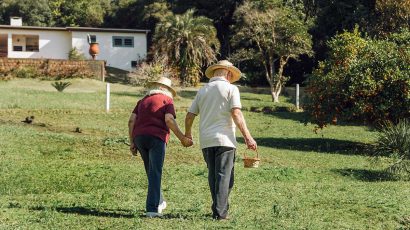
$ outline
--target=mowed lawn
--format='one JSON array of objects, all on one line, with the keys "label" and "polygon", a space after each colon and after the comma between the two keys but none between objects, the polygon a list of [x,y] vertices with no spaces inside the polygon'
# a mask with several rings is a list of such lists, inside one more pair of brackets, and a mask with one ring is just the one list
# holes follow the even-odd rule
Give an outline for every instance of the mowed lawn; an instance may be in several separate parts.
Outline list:
[{"label": "mowed lawn", "polygon": [[[269,96],[250,93],[241,93],[245,117],[251,132],[257,141],[262,161],[258,169],[245,169],[241,159],[246,147],[238,133],[239,144],[235,167],[235,185],[230,197],[231,205],[231,220],[227,222],[212,221],[210,214],[211,199],[207,184],[207,172],[198,143],[198,120],[195,121],[194,133],[195,147],[183,148],[173,135],[168,145],[163,176],[163,187],[168,206],[162,219],[144,219],[144,212],[147,181],[140,157],[132,158],[127,147],[127,120],[136,103],[143,95],[143,89],[121,85],[112,85],[111,112],[105,113],[105,84],[98,81],[77,79],[62,93],[57,92],[47,81],[19,79],[0,83],[0,229],[410,229],[410,182],[389,180],[383,170],[387,165],[387,160],[376,163],[364,154],[365,146],[375,140],[377,133],[364,126],[342,125],[329,127],[315,134],[313,124],[304,125],[305,117],[304,113],[288,112],[284,108],[291,106],[290,99],[283,97],[278,112],[251,112],[251,107],[273,106]],[[195,95],[194,89],[182,89],[175,100],[178,122],[182,129],[186,110]],[[22,122],[26,116],[34,116],[34,121],[31,125]]]}]

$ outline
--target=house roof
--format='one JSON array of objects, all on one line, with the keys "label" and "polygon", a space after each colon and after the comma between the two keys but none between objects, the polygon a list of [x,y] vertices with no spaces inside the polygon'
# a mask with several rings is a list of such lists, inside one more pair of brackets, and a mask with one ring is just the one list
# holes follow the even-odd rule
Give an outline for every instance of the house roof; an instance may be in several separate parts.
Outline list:
[{"label": "house roof", "polygon": [[0,29],[8,29],[29,30],[33,30],[62,31],[80,31],[101,32],[106,32],[127,33],[147,33],[151,31],[149,30],[129,29],[106,28],[83,27],[47,27],[27,26],[16,26],[4,25],[0,25]]}]

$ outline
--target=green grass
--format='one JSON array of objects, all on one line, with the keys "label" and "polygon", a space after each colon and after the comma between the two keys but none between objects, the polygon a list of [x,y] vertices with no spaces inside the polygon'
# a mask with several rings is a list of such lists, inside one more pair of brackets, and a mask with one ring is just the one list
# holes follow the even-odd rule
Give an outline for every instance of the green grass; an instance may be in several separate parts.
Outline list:
[{"label": "green grass", "polygon": [[[210,196],[207,185],[207,173],[198,144],[197,120],[194,125],[196,146],[189,148],[181,147],[173,135],[168,146],[163,177],[163,187],[168,206],[163,219],[143,219],[147,181],[140,157],[131,158],[127,146],[122,143],[127,136],[127,120],[136,102],[143,95],[142,89],[116,84],[112,85],[112,111],[107,114],[104,110],[105,101],[104,84],[94,80],[72,80],[73,84],[62,93],[57,92],[47,81],[25,80],[0,81],[0,229],[228,229],[410,229],[410,182],[391,181],[383,170],[387,164],[384,160],[376,164],[363,154],[363,146],[375,140],[376,134],[366,127],[345,125],[329,127],[315,135],[312,124],[304,125],[305,117],[304,113],[272,112],[268,114],[243,111],[248,125],[259,146],[262,161],[259,169],[244,169],[240,158],[245,148],[242,138],[238,134],[239,146],[235,169],[236,183],[230,197],[232,219],[228,222],[215,222],[210,217]],[[185,113],[196,92],[192,89],[184,89],[175,100],[178,123],[182,126]],[[241,93],[244,108],[272,106],[269,95]],[[21,122],[26,116],[35,116],[33,124],[26,124]],[[290,107],[290,99],[281,98],[284,102],[277,106]],[[81,127],[82,133],[74,132],[77,127]]]}]

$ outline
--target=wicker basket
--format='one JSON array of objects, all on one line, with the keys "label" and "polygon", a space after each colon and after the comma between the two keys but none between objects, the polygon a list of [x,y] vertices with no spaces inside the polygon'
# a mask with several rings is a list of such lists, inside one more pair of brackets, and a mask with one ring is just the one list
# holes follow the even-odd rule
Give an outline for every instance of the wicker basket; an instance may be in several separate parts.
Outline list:
[{"label": "wicker basket", "polygon": [[258,168],[260,161],[259,155],[257,149],[256,151],[256,157],[253,158],[247,157],[245,152],[245,150],[243,156],[244,154],[243,160],[245,169],[246,168]]}]

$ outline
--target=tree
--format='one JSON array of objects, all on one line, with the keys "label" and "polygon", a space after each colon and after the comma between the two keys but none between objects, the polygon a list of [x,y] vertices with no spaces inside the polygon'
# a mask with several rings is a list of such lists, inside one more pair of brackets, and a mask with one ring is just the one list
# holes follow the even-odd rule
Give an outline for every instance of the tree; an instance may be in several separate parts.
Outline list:
[{"label": "tree", "polygon": [[52,11],[53,17],[57,26],[81,26],[98,27],[102,25],[107,14],[110,9],[110,0],[79,0],[75,1],[63,0],[49,0],[49,4]]},{"label": "tree", "polygon": [[[261,1],[248,1],[235,12],[238,23],[235,29],[236,33],[232,40],[235,45],[244,48],[240,49],[234,54],[233,58],[240,61],[248,59],[259,60],[263,64],[265,71],[265,76],[270,86],[272,98],[272,101],[279,102],[279,96],[283,87],[287,80],[283,73],[284,69],[290,58],[297,58],[302,54],[311,54],[311,37],[308,33],[308,27],[304,22],[300,14],[291,8],[283,5],[280,1],[267,1],[268,3]],[[278,65],[278,69],[276,71],[276,65]]]},{"label": "tree", "polygon": [[388,121],[396,122],[401,118],[410,117],[410,51],[409,46],[410,42],[410,31],[404,30],[400,33],[393,34],[386,39],[371,39],[361,37],[359,32],[356,28],[353,32],[345,32],[336,36],[328,42],[329,50],[329,58],[321,63],[310,78],[307,90],[311,101],[306,108],[312,116],[313,122],[317,124],[318,128],[322,128],[331,123],[336,123],[340,120],[351,120],[364,122],[368,124],[379,124]]},{"label": "tree", "polygon": [[180,73],[180,77],[184,85],[197,85],[199,82],[200,75],[199,75],[201,67],[209,64],[216,60],[216,51],[219,47],[219,42],[216,36],[216,30],[212,23],[212,20],[202,16],[194,17],[194,10],[188,10],[187,12],[181,15],[171,15],[165,18],[165,20],[158,23],[155,31],[154,40],[154,51],[157,56],[165,56],[173,66],[177,67]]},{"label": "tree", "polygon": [[2,19],[3,23],[0,24],[6,24],[9,20],[9,16],[21,16],[23,19],[23,24],[30,26],[53,26],[53,21],[51,11],[47,0],[40,0],[36,1],[28,0],[6,0],[0,4],[0,16]]},{"label": "tree", "polygon": [[380,36],[385,36],[395,32],[399,32],[403,28],[410,28],[410,1],[406,0],[376,0],[373,12],[373,20],[368,20],[372,23],[369,23],[369,33]]},{"label": "tree", "polygon": [[220,58],[225,58],[231,54],[230,38],[232,32],[230,27],[235,23],[233,19],[233,15],[238,6],[243,3],[243,0],[226,0],[222,1],[218,0],[176,0],[173,6],[172,10],[177,13],[182,13],[189,9],[194,8],[196,9],[196,14],[207,17],[213,20],[214,25],[217,31],[217,36],[221,44],[220,53]]}]

